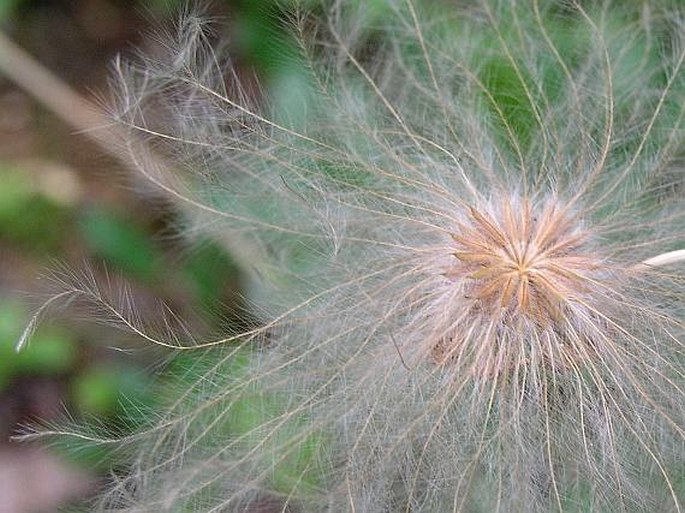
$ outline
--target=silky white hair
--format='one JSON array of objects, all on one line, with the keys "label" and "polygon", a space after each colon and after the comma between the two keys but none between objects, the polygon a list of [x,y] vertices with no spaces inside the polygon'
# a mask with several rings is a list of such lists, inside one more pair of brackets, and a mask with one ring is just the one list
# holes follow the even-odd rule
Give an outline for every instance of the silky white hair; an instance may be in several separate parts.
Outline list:
[{"label": "silky white hair", "polygon": [[[675,2],[574,2],[494,0],[471,2],[384,0],[377,2],[334,2],[291,9],[287,22],[297,49],[282,56],[297,70],[297,89],[284,96],[254,86],[237,72],[200,14],[186,14],[158,57],[116,63],[117,119],[130,130],[130,151],[139,164],[141,180],[170,196],[184,212],[190,226],[221,240],[253,279],[248,295],[261,310],[258,328],[190,346],[146,333],[148,341],[192,353],[194,362],[156,424],[119,442],[135,452],[135,464],[97,504],[100,510],[143,511],[390,513],[403,512],[683,511],[685,445],[683,331],[683,202],[684,13]],[[513,282],[500,281],[510,262],[506,248],[550,239],[553,232],[558,246],[534,246],[539,257]],[[159,152],[175,163],[173,170],[156,167],[150,152]]]}]

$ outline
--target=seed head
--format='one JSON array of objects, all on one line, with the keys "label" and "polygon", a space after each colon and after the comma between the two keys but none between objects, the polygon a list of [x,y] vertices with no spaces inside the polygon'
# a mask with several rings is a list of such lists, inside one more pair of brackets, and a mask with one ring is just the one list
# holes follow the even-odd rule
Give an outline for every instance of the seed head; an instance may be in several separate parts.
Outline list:
[{"label": "seed head", "polygon": [[566,302],[579,297],[586,280],[583,274],[596,268],[597,264],[592,257],[578,252],[585,235],[579,233],[554,203],[546,205],[540,216],[534,216],[529,201],[519,205],[513,205],[505,199],[500,211],[491,217],[488,213],[481,213],[474,208],[470,208],[471,226],[461,226],[459,231],[452,236],[458,246],[453,255],[460,261],[448,274],[455,278],[465,276],[473,280],[468,298],[473,298],[476,302],[475,308],[486,310],[493,315],[502,310],[502,314],[512,318],[522,317],[544,326],[559,320],[560,312]]},{"label": "seed head", "polygon": [[[579,219],[555,198],[550,198],[534,208],[530,200],[513,197],[505,197],[483,209],[470,207],[466,218],[451,235],[455,244],[454,261],[444,275],[463,291],[459,315],[462,327],[470,319],[483,325],[480,332],[493,334],[475,343],[493,345],[489,349],[480,353],[489,357],[480,360],[477,373],[498,373],[518,362],[530,363],[531,347],[527,347],[546,333],[551,343],[538,347],[540,361],[555,368],[568,366],[569,359],[578,358],[589,350],[587,341],[583,342],[583,348],[574,348],[574,340],[561,336],[567,323],[581,331],[588,318],[588,303],[593,302],[593,290],[601,276],[601,258],[592,252],[591,242]],[[462,349],[468,338],[459,327],[452,334],[439,342],[433,350],[438,363],[450,362]],[[505,328],[520,330],[520,343],[502,346],[501,334]]]},{"label": "seed head", "polygon": [[[685,442],[682,249],[685,208],[682,187],[684,12],[668,2],[578,2],[487,0],[446,11],[443,2],[386,0],[379,2],[324,2],[318,24],[309,15],[295,16],[304,109],[281,109],[277,96],[261,103],[228,79],[196,18],[184,22],[170,59],[117,68],[122,79],[120,120],[133,131],[131,147],[144,177],[179,201],[195,226],[223,240],[260,282],[247,293],[262,308],[259,327],[203,345],[223,348],[183,392],[157,426],[140,435],[139,471],[107,498],[118,509],[215,511],[242,512],[273,501],[300,513],[416,513],[484,511],[538,513],[682,511]],[[142,133],[157,150],[179,157],[172,174],[151,165],[135,142]],[[382,10],[371,17],[363,11],[367,4]]]}]

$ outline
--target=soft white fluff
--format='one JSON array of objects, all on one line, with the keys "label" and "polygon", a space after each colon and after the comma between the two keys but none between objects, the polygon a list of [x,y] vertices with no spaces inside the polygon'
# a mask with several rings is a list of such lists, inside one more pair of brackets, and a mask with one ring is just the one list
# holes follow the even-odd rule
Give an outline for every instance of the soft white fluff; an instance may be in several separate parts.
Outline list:
[{"label": "soft white fluff", "polygon": [[[306,78],[295,110],[253,87],[242,85],[199,16],[185,16],[165,57],[118,65],[119,120],[131,129],[131,148],[144,178],[176,199],[196,228],[221,239],[255,278],[252,300],[262,308],[262,327],[241,335],[197,345],[197,366],[159,425],[129,440],[137,450],[135,470],[102,500],[100,507],[128,511],[258,511],[390,513],[407,512],[683,511],[684,474],[683,259],[654,260],[655,256],[684,248],[683,117],[685,110],[683,12],[667,2],[574,2],[491,0],[480,2],[386,1],[367,12],[364,2],[336,2],[293,13],[291,27],[301,52],[287,56]],[[527,247],[539,256],[510,276],[513,256],[497,247]],[[175,160],[177,169],[154,169],[145,153],[151,148]],[[537,245],[546,230],[556,232],[557,247]]]}]

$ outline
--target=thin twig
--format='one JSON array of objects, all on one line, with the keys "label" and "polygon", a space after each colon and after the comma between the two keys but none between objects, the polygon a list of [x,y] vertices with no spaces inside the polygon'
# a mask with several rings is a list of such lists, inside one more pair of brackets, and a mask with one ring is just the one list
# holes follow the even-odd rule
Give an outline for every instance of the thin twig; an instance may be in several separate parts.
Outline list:
[{"label": "thin twig", "polygon": [[[127,148],[131,141],[131,134],[114,122],[99,108],[92,102],[82,96],[12,41],[0,30],[0,72],[52,112],[59,118],[96,144],[107,154],[115,158],[127,168],[134,171],[138,171],[138,164],[131,156]],[[155,165],[164,166],[157,169],[170,168],[159,155],[151,153],[148,147],[147,158],[154,158]]]}]

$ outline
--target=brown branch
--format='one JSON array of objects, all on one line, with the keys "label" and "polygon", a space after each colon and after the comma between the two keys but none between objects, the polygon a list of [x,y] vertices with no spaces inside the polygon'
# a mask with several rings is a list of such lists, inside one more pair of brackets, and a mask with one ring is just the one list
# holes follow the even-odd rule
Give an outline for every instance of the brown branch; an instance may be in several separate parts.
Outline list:
[{"label": "brown branch", "polygon": [[[133,158],[128,148],[131,142],[131,134],[121,126],[117,124],[92,102],[82,96],[12,41],[0,31],[0,72],[71,127],[92,141],[107,154],[115,158],[127,168],[138,172],[140,163]],[[158,169],[171,169],[161,156],[152,153],[149,148],[146,148],[146,159]],[[143,141],[135,141],[138,146]]]}]

